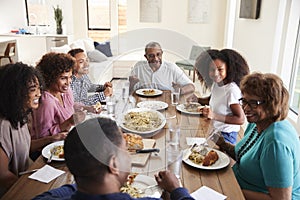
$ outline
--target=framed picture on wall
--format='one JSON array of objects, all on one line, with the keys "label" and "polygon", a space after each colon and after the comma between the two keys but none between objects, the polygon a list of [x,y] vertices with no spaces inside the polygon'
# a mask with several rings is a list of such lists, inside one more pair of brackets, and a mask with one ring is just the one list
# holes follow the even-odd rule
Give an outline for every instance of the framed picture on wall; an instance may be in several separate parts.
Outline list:
[{"label": "framed picture on wall", "polygon": [[254,19],[258,19],[260,14],[261,2],[261,0],[241,0],[240,8],[240,12],[239,17],[241,18]]},{"label": "framed picture on wall", "polygon": [[161,16],[162,4],[162,0],[140,0],[140,22],[145,22],[156,23],[161,22]]}]

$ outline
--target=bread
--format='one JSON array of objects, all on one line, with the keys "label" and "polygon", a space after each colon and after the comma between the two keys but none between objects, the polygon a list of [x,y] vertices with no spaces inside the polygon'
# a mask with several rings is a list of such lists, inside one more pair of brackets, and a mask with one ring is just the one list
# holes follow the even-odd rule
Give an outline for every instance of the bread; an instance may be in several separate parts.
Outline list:
[{"label": "bread", "polygon": [[98,102],[94,105],[94,108],[98,111],[100,108],[101,110],[101,104],[102,103]]},{"label": "bread", "polygon": [[128,149],[128,150],[132,150],[143,149],[144,147],[143,141],[141,136],[134,134],[128,133],[124,133],[123,136],[126,141]]},{"label": "bread", "polygon": [[206,166],[210,166],[214,164],[219,158],[218,154],[214,151],[212,150],[208,152],[206,156],[205,156],[203,160],[203,164],[201,165]]}]

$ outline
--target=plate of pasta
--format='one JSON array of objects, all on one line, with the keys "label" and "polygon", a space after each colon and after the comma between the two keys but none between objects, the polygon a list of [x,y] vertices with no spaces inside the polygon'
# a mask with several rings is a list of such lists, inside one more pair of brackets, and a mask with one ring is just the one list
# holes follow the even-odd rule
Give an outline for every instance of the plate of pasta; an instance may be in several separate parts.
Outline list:
[{"label": "plate of pasta", "polygon": [[[127,182],[126,185],[121,188],[121,192],[126,193],[128,193],[131,197],[135,198],[148,197],[156,198],[160,198],[162,194],[162,190],[160,187],[156,186],[157,185],[157,183],[154,177],[150,177],[145,175],[137,174],[139,175],[136,175],[132,181],[133,182]],[[145,188],[150,188],[145,190],[144,191]],[[143,192],[138,192],[142,190]],[[155,186],[157,187],[153,187],[151,186]]]},{"label": "plate of pasta", "polygon": [[64,144],[64,141],[58,141],[53,143],[52,143],[43,148],[42,152],[43,158],[44,156],[47,160],[51,155],[51,153],[53,153],[52,160],[57,161],[64,161],[64,152],[63,148]]},{"label": "plate of pasta", "polygon": [[120,123],[120,127],[126,131],[140,135],[143,137],[150,137],[154,135],[160,131],[165,125],[166,124],[166,120],[162,113],[159,112],[155,110],[144,108],[135,108],[129,110],[125,112],[122,118],[122,122]]},{"label": "plate of pasta", "polygon": [[140,89],[136,90],[136,94],[143,96],[148,96],[148,97],[161,95],[161,94],[164,92],[158,89],[155,89],[147,88],[145,89]]},{"label": "plate of pasta", "polygon": [[[229,165],[230,161],[229,157],[225,154],[222,152],[215,149],[207,148],[207,155],[205,156],[201,155],[201,153],[194,152],[189,148],[190,149],[185,149],[183,152],[184,157],[183,158],[183,162],[184,162],[189,165],[200,169],[212,170],[221,169]],[[207,166],[204,165],[205,160],[204,160],[206,156],[210,156],[209,153],[217,154],[217,160],[216,160],[211,164],[207,164]]]}]

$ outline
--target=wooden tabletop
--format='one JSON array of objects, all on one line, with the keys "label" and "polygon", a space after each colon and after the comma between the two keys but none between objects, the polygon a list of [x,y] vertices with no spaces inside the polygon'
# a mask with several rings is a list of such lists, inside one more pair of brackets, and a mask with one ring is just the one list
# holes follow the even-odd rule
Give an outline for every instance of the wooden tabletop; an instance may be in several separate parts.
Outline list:
[{"label": "wooden tabletop", "polygon": [[[244,198],[230,165],[222,169],[214,170],[207,170],[195,168],[182,162],[181,165],[181,174],[180,178],[181,182],[189,191],[191,193],[195,191],[204,185],[213,189],[227,196],[227,200],[234,200],[236,199],[243,200]],[[162,95],[154,97],[145,97],[134,95],[137,103],[141,101],[149,101],[156,100],[166,102],[170,106],[166,109],[159,112],[168,117],[176,115],[176,119],[180,125],[180,145],[182,149],[187,148],[186,137],[206,137],[210,125],[210,121],[198,115],[185,114],[176,110],[176,107],[171,104],[170,91],[165,91]],[[3,199],[29,199],[43,192],[60,186],[65,184],[74,183],[74,179],[63,162],[52,162],[51,165],[56,168],[66,171],[67,172],[47,184],[42,183],[28,178],[29,174],[21,176],[18,180],[2,198]],[[152,176],[158,172],[167,168],[166,161],[166,145],[167,147],[166,136],[168,133],[168,124],[155,135],[152,138],[156,140],[156,147],[161,149],[160,153],[156,156],[153,152],[144,166],[132,166],[132,171],[145,175]],[[39,168],[45,165],[45,158],[39,157],[30,168],[31,169]],[[186,97],[182,96],[180,100],[183,103]]]}]

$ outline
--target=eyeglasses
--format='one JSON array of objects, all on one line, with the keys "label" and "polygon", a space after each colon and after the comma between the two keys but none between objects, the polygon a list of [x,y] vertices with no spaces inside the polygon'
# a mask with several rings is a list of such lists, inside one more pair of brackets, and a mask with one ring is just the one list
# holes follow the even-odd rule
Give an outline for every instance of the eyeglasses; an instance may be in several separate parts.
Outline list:
[{"label": "eyeglasses", "polygon": [[245,107],[247,104],[250,108],[254,109],[258,107],[260,105],[266,102],[263,100],[262,101],[256,100],[247,100],[249,101],[245,100],[247,99],[241,98],[240,97],[239,102],[242,107]]},{"label": "eyeglasses", "polygon": [[159,53],[153,54],[146,54],[146,58],[147,57],[151,59],[155,58],[155,56],[158,57],[162,57],[162,54],[164,53],[160,52]]}]

